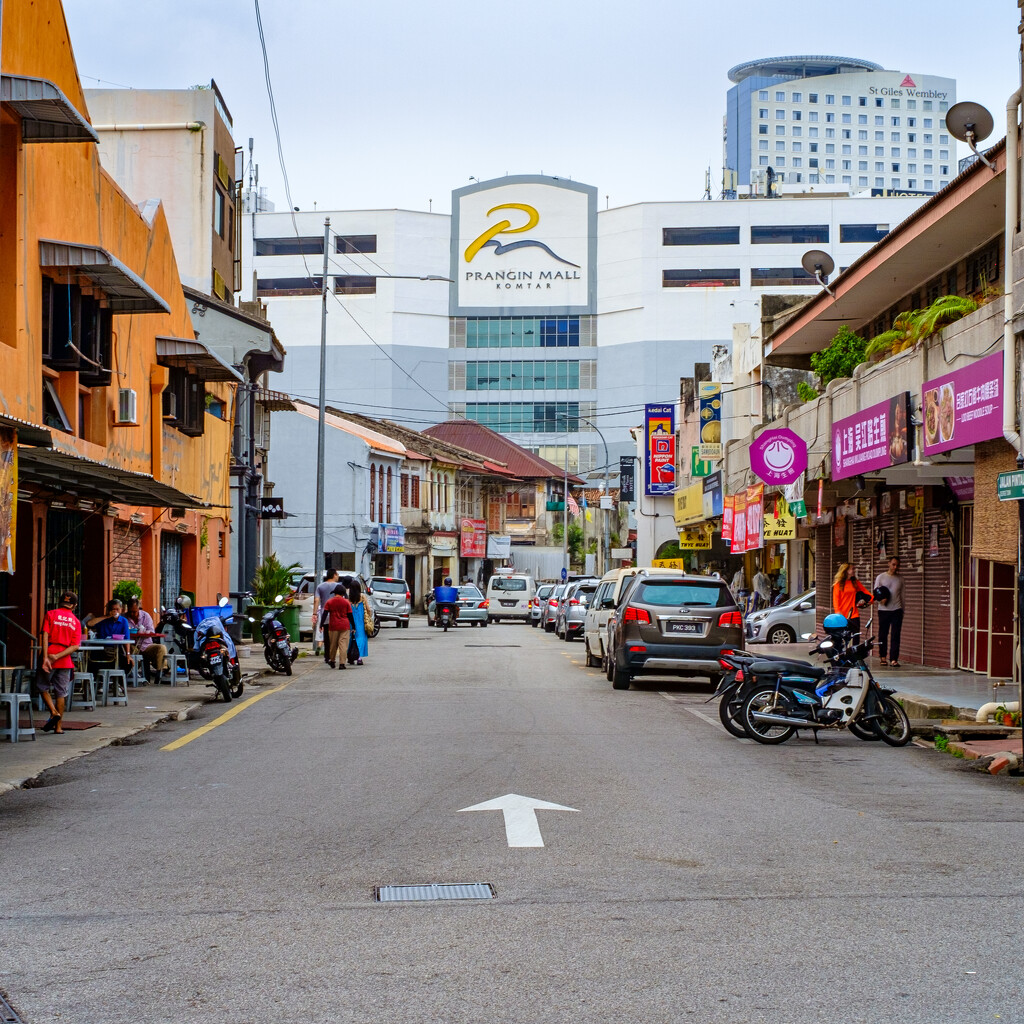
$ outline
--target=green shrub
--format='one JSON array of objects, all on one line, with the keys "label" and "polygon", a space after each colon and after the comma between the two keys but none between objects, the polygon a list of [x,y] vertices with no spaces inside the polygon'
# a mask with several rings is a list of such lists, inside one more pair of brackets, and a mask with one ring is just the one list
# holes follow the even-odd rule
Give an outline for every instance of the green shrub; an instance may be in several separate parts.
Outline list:
[{"label": "green shrub", "polygon": [[122,580],[117,583],[113,589],[113,597],[126,606],[128,601],[132,597],[142,598],[142,588],[135,580]]}]

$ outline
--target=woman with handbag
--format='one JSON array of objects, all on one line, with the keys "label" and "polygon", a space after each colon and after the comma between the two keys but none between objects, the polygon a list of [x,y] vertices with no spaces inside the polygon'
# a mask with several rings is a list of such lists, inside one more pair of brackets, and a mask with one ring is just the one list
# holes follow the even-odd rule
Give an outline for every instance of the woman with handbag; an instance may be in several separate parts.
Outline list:
[{"label": "woman with handbag", "polygon": [[357,580],[352,580],[349,586],[348,594],[350,603],[352,605],[354,626],[349,648],[349,664],[363,665],[363,658],[368,655],[367,618],[369,618],[372,627],[372,612],[369,611],[368,602],[364,596],[360,584]]}]

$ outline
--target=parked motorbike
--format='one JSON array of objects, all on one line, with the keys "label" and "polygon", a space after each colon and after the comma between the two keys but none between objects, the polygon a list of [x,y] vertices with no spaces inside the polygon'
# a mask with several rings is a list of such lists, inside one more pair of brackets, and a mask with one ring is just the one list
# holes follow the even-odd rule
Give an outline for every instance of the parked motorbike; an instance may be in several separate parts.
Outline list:
[{"label": "parked motorbike", "polygon": [[436,605],[435,610],[435,617],[437,621],[442,627],[446,633],[450,625],[456,625],[456,606],[451,603],[441,603]]},{"label": "parked motorbike", "polygon": [[[213,616],[209,617],[199,624],[196,631],[203,631],[204,635],[199,645],[198,653],[198,669],[203,676],[212,680],[210,684],[227,703],[233,698],[240,697],[244,689],[237,654],[232,654],[224,634],[226,624],[234,615],[225,617]],[[219,606],[224,607],[229,603],[226,598],[222,598]]]},{"label": "parked motorbike", "polygon": [[[275,610],[271,609],[263,617],[260,624],[263,643],[263,653],[268,666],[274,671],[292,675],[292,664],[298,656],[298,648],[291,644],[288,632],[276,615]],[[276,604],[283,599],[279,594],[274,600]]]},{"label": "parked motorbike", "polygon": [[911,739],[909,721],[903,709],[893,697],[893,690],[879,686],[866,663],[875,642],[870,638],[862,642],[860,635],[849,630],[847,621],[839,615],[826,618],[826,635],[810,653],[824,655],[830,664],[826,670],[801,662],[758,659],[750,663],[746,670],[756,679],[743,701],[739,715],[748,736],[760,743],[775,744],[786,741],[800,729],[812,729],[816,742],[818,730],[848,728],[862,739],[869,731],[891,746],[903,746]]}]

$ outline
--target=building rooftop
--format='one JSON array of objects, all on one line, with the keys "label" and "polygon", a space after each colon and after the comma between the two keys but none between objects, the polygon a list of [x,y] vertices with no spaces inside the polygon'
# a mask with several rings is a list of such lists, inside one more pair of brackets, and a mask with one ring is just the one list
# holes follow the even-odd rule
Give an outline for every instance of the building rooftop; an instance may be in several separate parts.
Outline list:
[{"label": "building rooftop", "polygon": [[823,55],[799,55],[758,59],[737,65],[729,70],[728,75],[731,82],[738,83],[749,77],[755,76],[792,78],[796,79],[865,71],[880,71],[884,69],[881,65],[862,59]]}]

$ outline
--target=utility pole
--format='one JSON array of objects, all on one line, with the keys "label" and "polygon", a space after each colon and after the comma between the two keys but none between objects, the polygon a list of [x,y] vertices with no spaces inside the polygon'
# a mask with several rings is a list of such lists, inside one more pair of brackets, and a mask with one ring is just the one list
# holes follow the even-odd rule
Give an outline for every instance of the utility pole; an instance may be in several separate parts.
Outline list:
[{"label": "utility pole", "polygon": [[567,580],[569,566],[568,545],[568,453],[569,448],[567,435],[564,450],[564,472],[563,495],[563,577]]},{"label": "utility pole", "polygon": [[324,245],[320,355],[318,434],[317,443],[317,467],[314,564],[314,588],[319,585],[323,578],[325,567],[324,544],[324,519],[325,509],[324,486],[325,464],[325,394],[326,372],[326,343],[329,245],[330,237],[330,218],[325,218]]}]

